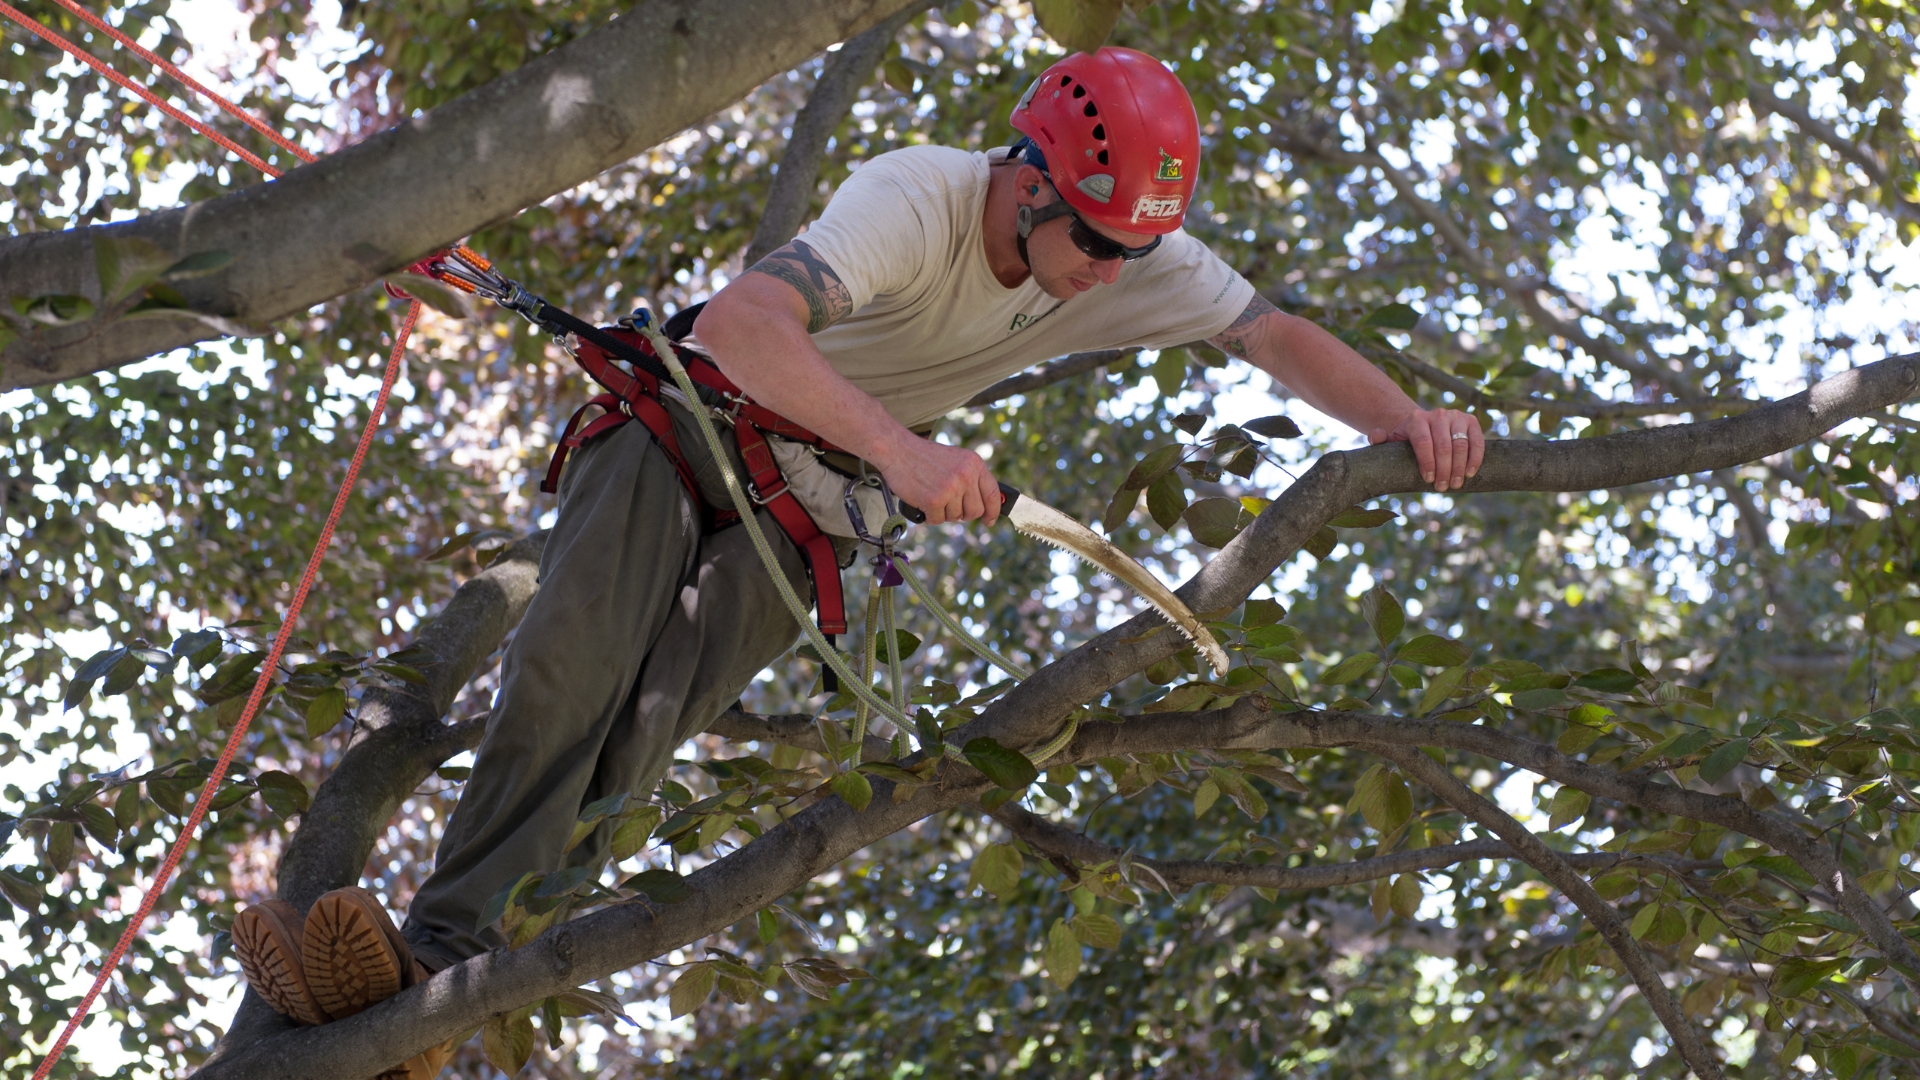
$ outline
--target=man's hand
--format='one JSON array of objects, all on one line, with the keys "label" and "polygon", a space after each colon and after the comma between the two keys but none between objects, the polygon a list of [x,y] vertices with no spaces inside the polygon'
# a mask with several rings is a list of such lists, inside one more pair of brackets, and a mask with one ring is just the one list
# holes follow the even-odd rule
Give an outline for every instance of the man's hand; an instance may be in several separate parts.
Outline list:
[{"label": "man's hand", "polygon": [[1002,502],[996,479],[978,454],[966,448],[948,446],[914,436],[898,444],[884,461],[875,461],[896,497],[924,511],[929,525],[980,518],[990,527],[997,520]]},{"label": "man's hand", "polygon": [[1411,443],[1423,479],[1441,492],[1462,487],[1465,479],[1476,475],[1484,456],[1484,435],[1473,416],[1457,410],[1415,408],[1392,429],[1376,428],[1368,433],[1371,445],[1395,440]]}]

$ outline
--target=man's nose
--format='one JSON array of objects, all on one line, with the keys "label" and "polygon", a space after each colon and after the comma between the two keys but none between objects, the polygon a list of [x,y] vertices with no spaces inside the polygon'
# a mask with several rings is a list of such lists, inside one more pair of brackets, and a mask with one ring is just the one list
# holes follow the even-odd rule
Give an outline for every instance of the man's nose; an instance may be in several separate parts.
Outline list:
[{"label": "man's nose", "polygon": [[1124,261],[1120,259],[1104,259],[1102,260],[1092,260],[1093,271],[1101,282],[1110,285],[1116,281]]}]

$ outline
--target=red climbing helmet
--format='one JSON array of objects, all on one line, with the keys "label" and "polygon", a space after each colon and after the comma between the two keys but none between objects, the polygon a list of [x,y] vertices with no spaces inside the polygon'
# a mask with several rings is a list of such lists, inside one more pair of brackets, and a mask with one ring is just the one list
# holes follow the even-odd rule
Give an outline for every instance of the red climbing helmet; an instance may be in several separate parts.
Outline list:
[{"label": "red climbing helmet", "polygon": [[1009,119],[1045,156],[1054,186],[1079,215],[1091,221],[1127,232],[1166,234],[1179,229],[1195,187],[1200,147],[1197,117],[1189,95],[1176,76],[1154,58],[1137,50],[1108,46],[1092,54],[1074,53],[1047,69],[1025,93]]}]

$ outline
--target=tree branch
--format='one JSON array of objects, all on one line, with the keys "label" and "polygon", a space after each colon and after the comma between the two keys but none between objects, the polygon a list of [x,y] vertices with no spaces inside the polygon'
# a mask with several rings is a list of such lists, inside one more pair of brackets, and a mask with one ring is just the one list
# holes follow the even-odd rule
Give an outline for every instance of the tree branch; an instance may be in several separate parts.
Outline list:
[{"label": "tree branch", "polygon": [[1463,404],[1504,411],[1525,410],[1594,419],[1676,415],[1694,413],[1713,413],[1734,415],[1765,403],[1748,399],[1697,399],[1666,402],[1617,402],[1592,399],[1576,400],[1549,398],[1532,395],[1511,398],[1488,395],[1469,382],[1418,359],[1407,352],[1367,346],[1360,350],[1371,359],[1396,365],[1435,387],[1452,393]]},{"label": "tree branch", "polygon": [[1619,915],[1566,860],[1508,814],[1457,779],[1452,772],[1413,746],[1372,745],[1365,748],[1397,765],[1472,820],[1499,836],[1525,861],[1568,897],[1598,930],[1624,964],[1693,1072],[1704,1080],[1719,1080],[1724,1074],[1695,1027],[1688,1020]]},{"label": "tree branch", "polygon": [[[144,239],[177,257],[218,250],[235,256],[225,270],[178,285],[193,311],[261,327],[401,269],[414,259],[593,177],[742,97],[755,85],[920,0],[648,0],[615,20],[449,103],[269,182],[196,205],[161,211],[119,224],[0,238],[0,278],[13,295],[78,294],[104,308],[93,249],[95,236]],[[114,367],[220,334],[195,318],[89,322],[28,333],[0,353],[0,390],[44,384]]]},{"label": "tree branch", "polygon": [[794,119],[792,131],[769,191],[765,209],[744,258],[748,267],[794,238],[810,207],[826,144],[846,117],[858,93],[901,27],[924,8],[921,3],[913,3],[847,42],[824,60],[822,70],[808,99]]}]

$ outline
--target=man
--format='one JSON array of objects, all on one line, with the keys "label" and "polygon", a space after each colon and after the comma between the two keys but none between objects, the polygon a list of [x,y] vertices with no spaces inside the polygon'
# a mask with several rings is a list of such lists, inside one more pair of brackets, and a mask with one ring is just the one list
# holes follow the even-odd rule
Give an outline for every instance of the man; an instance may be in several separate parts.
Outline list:
[{"label": "man", "polygon": [[[1319,327],[1278,311],[1200,242],[1181,231],[1199,165],[1199,127],[1187,92],[1162,64],[1137,51],[1110,48],[1061,60],[1038,79],[1010,118],[1026,138],[1012,150],[985,154],[921,146],[881,155],[855,171],[804,238],[774,252],[712,298],[694,324],[699,344],[750,397],[876,467],[899,498],[924,509],[930,523],[997,519],[997,482],[979,455],[914,434],[994,380],[1075,349],[1170,346],[1201,338],[1273,375],[1306,401],[1379,441],[1410,441],[1424,478],[1444,492],[1478,470],[1484,446],[1478,424],[1460,411],[1419,409],[1391,380]],[[565,478],[560,515],[543,555],[540,588],[506,656],[502,687],[472,774],[440,844],[435,870],[414,899],[402,943],[371,896],[356,888],[327,895],[306,918],[266,903],[244,911],[233,935],[250,980],[281,1011],[315,1023],[393,993],[424,970],[438,970],[505,943],[498,929],[475,925],[486,901],[527,872],[601,863],[610,840],[605,827],[563,857],[579,808],[598,797],[652,789],[680,743],[699,731],[791,644],[797,632],[741,528],[707,533],[668,456],[639,424],[626,424],[586,445]],[[708,505],[728,506],[717,468],[681,402],[669,408],[681,450]],[[852,536],[837,499],[814,497],[807,508],[823,531]],[[823,465],[793,443],[779,455],[788,478]],[[790,581],[807,582],[796,548],[770,527]],[[413,1076],[439,1066],[416,1058]]]}]

